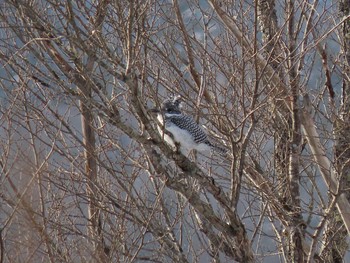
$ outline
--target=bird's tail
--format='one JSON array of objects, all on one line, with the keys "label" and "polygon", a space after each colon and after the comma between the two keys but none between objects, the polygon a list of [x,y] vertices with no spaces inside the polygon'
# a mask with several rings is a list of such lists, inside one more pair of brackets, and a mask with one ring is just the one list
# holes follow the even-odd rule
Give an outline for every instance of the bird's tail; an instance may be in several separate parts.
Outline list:
[{"label": "bird's tail", "polygon": [[228,150],[220,146],[218,146],[210,142],[210,144],[212,151],[217,153],[223,156],[226,156],[228,154]]}]

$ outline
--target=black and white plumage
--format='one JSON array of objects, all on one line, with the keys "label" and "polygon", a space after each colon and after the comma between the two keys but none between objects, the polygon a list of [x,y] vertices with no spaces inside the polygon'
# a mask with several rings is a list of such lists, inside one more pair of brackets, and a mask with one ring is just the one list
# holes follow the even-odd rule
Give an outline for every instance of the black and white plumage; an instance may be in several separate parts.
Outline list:
[{"label": "black and white plumage", "polygon": [[[166,142],[174,148],[175,148],[177,143],[180,147],[180,151],[186,156],[191,150],[196,150],[200,152],[208,152],[215,151],[224,154],[226,151],[220,147],[216,146],[210,142],[207,135],[201,127],[201,126],[196,123],[191,116],[186,115],[181,112],[181,100],[180,96],[176,96],[172,98],[165,100],[162,104],[160,112],[157,109],[157,118],[167,132],[164,132],[162,128],[158,127],[159,131]],[[167,135],[170,134],[171,136]]]}]

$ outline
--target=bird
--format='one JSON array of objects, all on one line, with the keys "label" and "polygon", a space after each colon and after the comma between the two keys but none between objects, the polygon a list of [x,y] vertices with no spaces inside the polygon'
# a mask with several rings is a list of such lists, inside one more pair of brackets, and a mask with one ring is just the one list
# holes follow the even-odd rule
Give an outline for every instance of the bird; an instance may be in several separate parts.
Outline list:
[{"label": "bird", "polygon": [[208,136],[200,125],[196,123],[192,117],[183,113],[181,110],[182,102],[180,96],[172,96],[164,101],[161,105],[160,110],[153,108],[153,112],[157,113],[157,118],[162,127],[158,126],[158,130],[164,140],[174,149],[178,149],[179,144],[179,149],[182,154],[187,155],[189,154],[191,150],[196,150],[202,153],[215,152],[222,154],[226,154],[226,150],[223,148],[215,145],[209,140]]}]

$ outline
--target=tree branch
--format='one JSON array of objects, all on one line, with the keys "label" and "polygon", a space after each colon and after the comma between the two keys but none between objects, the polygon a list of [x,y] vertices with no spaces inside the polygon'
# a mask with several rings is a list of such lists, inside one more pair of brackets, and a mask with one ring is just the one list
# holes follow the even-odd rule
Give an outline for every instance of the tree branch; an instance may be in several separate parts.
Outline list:
[{"label": "tree branch", "polygon": [[310,115],[311,107],[311,103],[308,95],[304,95],[304,108],[301,115],[302,130],[307,140],[314,157],[315,161],[319,168],[321,174],[332,195],[339,195],[337,202],[337,208],[342,218],[348,233],[350,236],[350,205],[344,193],[338,193],[339,185],[336,178],[335,170],[332,166],[330,160],[327,158],[326,153],[320,141],[320,137],[317,132],[315,126],[314,122]]}]

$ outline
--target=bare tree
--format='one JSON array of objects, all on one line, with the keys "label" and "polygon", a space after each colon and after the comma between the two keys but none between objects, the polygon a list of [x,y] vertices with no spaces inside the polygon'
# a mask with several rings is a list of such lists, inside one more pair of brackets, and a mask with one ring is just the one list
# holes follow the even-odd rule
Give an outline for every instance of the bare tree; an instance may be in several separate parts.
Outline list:
[{"label": "bare tree", "polygon": [[[346,238],[350,230],[348,187],[349,43],[349,7],[346,0],[337,5],[327,1],[178,1],[106,1],[42,1],[6,0],[0,4],[1,38],[0,43],[1,111],[1,201],[0,262],[301,262],[343,262],[348,248]],[[227,155],[193,153],[186,157],[165,143],[157,128],[158,123],[150,111],[171,95],[181,95],[185,106],[184,111],[201,124],[214,142],[227,149]]]},{"label": "bare tree", "polygon": [[[349,118],[349,82],[345,76],[342,81],[341,90],[341,98],[340,105],[337,116],[334,117],[335,156],[335,166],[340,184],[339,191],[346,193],[344,198],[345,198],[349,201],[350,197],[346,190],[349,188],[349,180],[347,175],[349,172],[349,130],[348,126]],[[326,223],[325,234],[325,242],[323,251],[324,257],[328,262],[343,262],[344,257],[348,248],[347,240],[348,234],[346,227],[343,223],[342,217],[338,210],[334,209],[331,219]],[[342,60],[341,69],[344,75],[348,77],[350,58],[349,54],[350,43],[348,39],[349,29],[349,23],[345,20],[341,27],[343,37],[341,39]],[[348,1],[341,1],[339,5],[339,13],[340,17],[344,17],[349,16],[350,7]],[[323,49],[322,51],[324,67],[328,70],[327,61],[327,54]],[[329,80],[327,85],[332,89],[332,82]],[[330,99],[334,100],[334,94]]]}]

